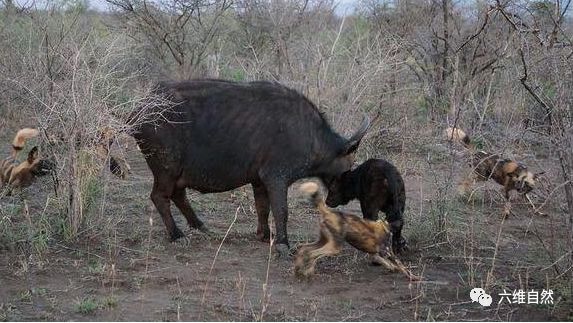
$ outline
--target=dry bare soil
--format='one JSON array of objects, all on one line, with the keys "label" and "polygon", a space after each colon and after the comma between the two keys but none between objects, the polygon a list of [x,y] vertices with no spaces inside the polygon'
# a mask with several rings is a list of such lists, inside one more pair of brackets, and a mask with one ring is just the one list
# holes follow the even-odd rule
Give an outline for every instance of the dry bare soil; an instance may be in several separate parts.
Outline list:
[{"label": "dry bare soil", "polygon": [[[269,245],[255,239],[256,218],[250,186],[225,193],[204,195],[189,191],[188,195],[197,211],[217,236],[209,236],[187,229],[188,245],[169,242],[159,215],[148,199],[153,179],[141,155],[134,150],[129,157],[134,172],[126,182],[110,177],[103,188],[106,202],[88,219],[80,239],[71,243],[58,238],[50,238],[43,253],[33,249],[34,243],[14,241],[0,246],[0,320],[120,320],[247,321],[254,320],[277,321],[377,321],[432,320],[564,320],[572,318],[565,284],[560,285],[545,278],[557,276],[551,264],[551,247],[565,241],[564,214],[557,209],[545,209],[548,217],[535,216],[519,196],[514,198],[514,214],[503,222],[500,216],[502,205],[496,184],[479,185],[473,199],[455,198],[443,209],[436,197],[436,181],[442,180],[448,166],[445,162],[429,167],[423,157],[397,157],[393,159],[404,174],[407,187],[407,205],[405,234],[410,242],[410,249],[402,258],[412,271],[425,277],[422,282],[411,282],[404,276],[369,264],[365,255],[347,246],[340,256],[319,261],[316,274],[311,280],[299,280],[294,276],[292,260],[276,260],[270,252]],[[34,222],[56,220],[42,215],[51,189],[50,179],[44,179],[23,194],[30,209],[28,219],[18,198],[1,198],[5,230]],[[290,192],[289,236],[292,245],[315,239],[317,232],[317,214],[298,193],[294,184]],[[498,304],[499,294],[504,289],[554,289],[554,305]],[[470,301],[469,290],[484,285],[495,301],[488,309]],[[438,240],[434,224],[439,211],[445,214],[447,229]],[[187,227],[181,214],[173,207],[174,215],[181,228]],[[358,205],[354,202],[344,208],[358,212]]]}]

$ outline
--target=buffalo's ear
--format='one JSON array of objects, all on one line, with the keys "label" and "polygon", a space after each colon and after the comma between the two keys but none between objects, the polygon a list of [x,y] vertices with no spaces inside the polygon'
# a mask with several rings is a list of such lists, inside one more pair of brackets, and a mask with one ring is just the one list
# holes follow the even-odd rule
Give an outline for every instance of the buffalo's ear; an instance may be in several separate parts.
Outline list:
[{"label": "buffalo's ear", "polygon": [[344,153],[344,155],[348,155],[354,153],[358,148],[360,144],[361,140],[360,140],[353,142],[349,142],[346,147]]},{"label": "buffalo's ear", "polygon": [[39,151],[37,146],[36,146],[32,148],[28,155],[27,161],[31,164],[38,159]]},{"label": "buffalo's ear", "polygon": [[355,152],[357,149],[363,137],[364,137],[368,130],[370,126],[370,119],[366,114],[360,127],[350,139],[348,140],[344,150],[344,155],[347,155]]}]

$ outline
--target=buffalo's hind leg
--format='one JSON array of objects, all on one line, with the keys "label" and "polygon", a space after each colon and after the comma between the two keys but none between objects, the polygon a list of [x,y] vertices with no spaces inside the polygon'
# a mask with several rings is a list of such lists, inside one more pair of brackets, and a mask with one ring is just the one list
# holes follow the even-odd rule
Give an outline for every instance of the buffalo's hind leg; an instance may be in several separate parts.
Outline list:
[{"label": "buffalo's hind leg", "polygon": [[[185,236],[182,232],[177,226],[173,218],[170,208],[170,200],[172,196],[173,190],[173,185],[169,185],[161,182],[161,180],[155,179],[150,197],[161,216],[170,237],[171,241],[175,241],[180,238]],[[171,181],[166,181],[164,182],[168,183]]]},{"label": "buffalo's hind leg", "polygon": [[185,188],[176,188],[173,193],[171,199],[175,204],[176,206],[181,212],[185,217],[190,227],[194,228],[206,233],[211,233],[208,229],[204,224],[197,216],[190,204],[187,198]]},{"label": "buffalo's hind leg", "polygon": [[257,239],[264,242],[270,242],[270,230],[268,220],[270,209],[270,204],[268,194],[266,189],[264,185],[260,184],[252,184],[254,194],[255,204],[258,220],[258,224],[256,234]]}]

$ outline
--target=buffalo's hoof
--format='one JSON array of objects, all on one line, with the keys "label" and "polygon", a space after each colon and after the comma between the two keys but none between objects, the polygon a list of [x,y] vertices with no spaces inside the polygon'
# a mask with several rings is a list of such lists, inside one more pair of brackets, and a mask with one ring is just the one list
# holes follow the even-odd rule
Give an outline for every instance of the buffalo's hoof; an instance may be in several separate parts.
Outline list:
[{"label": "buffalo's hoof", "polygon": [[276,244],[274,249],[275,251],[276,257],[280,259],[289,259],[291,256],[290,250],[288,245],[283,243],[279,244]]},{"label": "buffalo's hoof", "polygon": [[185,236],[182,231],[178,228],[176,227],[170,234],[171,243],[172,242],[174,242],[181,238],[185,237]]}]

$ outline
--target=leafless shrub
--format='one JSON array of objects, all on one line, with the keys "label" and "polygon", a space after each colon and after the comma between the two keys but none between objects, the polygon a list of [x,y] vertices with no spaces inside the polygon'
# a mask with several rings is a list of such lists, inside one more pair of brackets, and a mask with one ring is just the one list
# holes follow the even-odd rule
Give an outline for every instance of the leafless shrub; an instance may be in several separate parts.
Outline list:
[{"label": "leafless shrub", "polygon": [[117,12],[122,26],[125,30],[125,34],[144,44],[144,48],[161,64],[160,73],[182,79],[187,79],[193,76],[200,76],[200,64],[206,57],[213,41],[222,31],[223,22],[221,21],[233,2],[227,0],[205,1],[189,1],[167,0],[151,1],[129,0],[106,0]]}]

